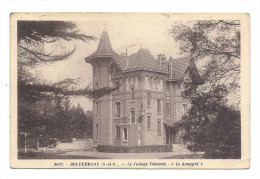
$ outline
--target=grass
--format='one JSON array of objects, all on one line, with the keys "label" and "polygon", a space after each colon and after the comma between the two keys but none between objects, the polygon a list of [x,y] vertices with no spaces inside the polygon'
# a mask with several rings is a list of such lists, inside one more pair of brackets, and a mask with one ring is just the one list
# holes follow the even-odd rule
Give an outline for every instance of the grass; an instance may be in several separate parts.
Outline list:
[{"label": "grass", "polygon": [[[67,152],[45,152],[33,151],[29,151],[25,154],[24,152],[20,151],[18,154],[18,159],[99,159],[101,158],[89,156],[75,155],[63,155]],[[203,158],[203,154],[187,154],[185,155],[178,155],[162,158],[163,159],[201,159]]]},{"label": "grass", "polygon": [[95,157],[86,156],[82,156],[66,155],[61,155],[65,153],[66,152],[58,152],[54,153],[46,152],[29,152],[25,154],[24,152],[19,152],[18,155],[18,159],[99,159]]}]

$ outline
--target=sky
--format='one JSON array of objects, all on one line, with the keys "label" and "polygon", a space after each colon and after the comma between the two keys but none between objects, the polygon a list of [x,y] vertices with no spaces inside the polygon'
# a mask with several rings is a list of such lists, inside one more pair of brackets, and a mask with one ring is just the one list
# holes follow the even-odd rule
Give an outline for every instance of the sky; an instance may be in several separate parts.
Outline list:
[{"label": "sky", "polygon": [[[101,13],[99,14],[87,14],[85,18],[77,18],[73,22],[77,25],[80,32],[88,35],[95,36],[98,40],[85,42],[79,41],[74,42],[76,46],[75,52],[66,60],[47,65],[42,66],[38,68],[43,78],[52,83],[60,81],[67,78],[82,78],[86,84],[92,81],[92,66],[86,63],[84,59],[96,50],[101,36],[104,29],[106,27],[114,51],[119,54],[127,49],[129,55],[138,51],[139,48],[148,48],[156,59],[158,54],[165,54],[169,59],[170,55],[174,58],[178,57],[178,48],[175,44],[173,39],[169,34],[169,30],[176,21],[168,14],[129,14],[125,13],[120,15],[114,14],[109,14],[105,15]],[[92,102],[83,97],[72,98],[73,104],[77,105],[78,102],[85,110],[92,110]]]}]

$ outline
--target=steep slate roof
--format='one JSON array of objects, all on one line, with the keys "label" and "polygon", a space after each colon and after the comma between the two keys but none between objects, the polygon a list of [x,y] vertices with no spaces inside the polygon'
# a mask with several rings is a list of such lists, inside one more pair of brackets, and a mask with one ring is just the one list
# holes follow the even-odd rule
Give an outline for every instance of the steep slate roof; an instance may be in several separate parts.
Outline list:
[{"label": "steep slate roof", "polygon": [[190,57],[181,57],[183,58],[172,59],[168,62],[172,61],[172,73],[173,77],[172,80],[179,80],[184,74],[188,66],[191,59]]},{"label": "steep slate roof", "polygon": [[121,69],[125,69],[127,64],[127,60],[126,57],[121,57],[123,56],[119,55],[115,52],[113,52],[113,57],[114,59],[120,67]]},{"label": "steep slate roof", "polygon": [[105,57],[110,56],[112,57],[114,51],[113,51],[108,35],[106,30],[104,30],[102,34],[101,38],[99,42],[97,50],[89,56],[85,58],[87,59],[85,60],[88,60],[99,57]]},{"label": "steep slate roof", "polygon": [[106,29],[105,29],[102,34],[101,38],[99,42],[97,50],[89,56],[85,58],[85,60],[88,64],[89,63],[93,60],[98,58],[109,57],[113,58],[118,64],[121,68],[122,69],[124,69],[126,65],[127,62],[119,55],[115,52],[113,51],[109,37],[107,32]]},{"label": "steep slate roof", "polygon": [[[100,58],[109,57],[115,60],[116,62],[123,71],[130,71],[134,70],[143,69],[157,71],[170,74],[170,72],[165,69],[161,66],[159,64],[159,60],[154,58],[150,51],[149,50],[144,48],[140,48],[137,52],[127,57],[128,56],[122,56],[113,51],[109,37],[107,32],[105,28],[102,34],[101,38],[99,42],[97,50],[89,56],[85,58],[86,63],[91,63],[91,61]],[[188,66],[191,59],[190,57],[182,57],[184,58],[171,59],[165,62],[168,63],[170,66],[172,61],[172,74],[173,78],[168,80],[180,80],[180,79],[184,74]]]},{"label": "steep slate roof", "polygon": [[155,59],[151,53],[148,49],[140,48],[137,52],[131,55],[126,59],[128,59],[127,66],[125,70],[145,69],[147,69],[159,71],[164,71],[165,73],[165,70],[159,66],[159,61]]}]

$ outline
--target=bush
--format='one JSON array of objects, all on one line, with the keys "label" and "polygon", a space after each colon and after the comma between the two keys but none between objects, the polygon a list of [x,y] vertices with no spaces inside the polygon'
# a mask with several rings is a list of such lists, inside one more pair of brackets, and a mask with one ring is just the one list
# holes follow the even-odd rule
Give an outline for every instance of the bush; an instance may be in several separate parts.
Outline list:
[{"label": "bush", "polygon": [[121,146],[103,145],[98,145],[96,150],[99,152],[116,153],[144,153],[161,152],[172,152],[172,145],[154,145],[136,146]]}]

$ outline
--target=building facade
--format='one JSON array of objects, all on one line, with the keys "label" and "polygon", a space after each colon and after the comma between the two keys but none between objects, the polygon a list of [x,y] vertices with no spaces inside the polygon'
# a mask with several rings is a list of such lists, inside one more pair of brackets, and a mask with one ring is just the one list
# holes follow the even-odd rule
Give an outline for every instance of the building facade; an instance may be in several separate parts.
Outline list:
[{"label": "building facade", "polygon": [[184,78],[190,78],[189,70],[192,65],[193,73],[198,73],[195,62],[189,57],[174,59],[170,58],[168,59],[163,55],[159,54],[156,60],[148,49],[141,48],[135,53],[130,55],[124,54],[119,55],[113,51],[107,31],[104,30],[96,51],[92,54],[85,58],[86,62],[91,64],[93,68],[93,84],[95,89],[101,89],[107,87],[113,88],[117,87],[115,91],[98,99],[93,99],[93,110],[94,114],[93,129],[93,140],[95,145],[116,145],[125,146],[148,145],[154,145],[177,144],[182,143],[181,135],[183,131],[175,131],[174,125],[185,115],[190,107],[189,101],[185,100],[181,97],[183,86],[182,82]]}]

